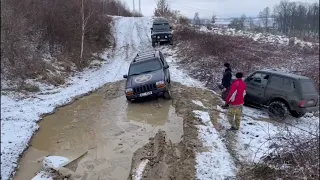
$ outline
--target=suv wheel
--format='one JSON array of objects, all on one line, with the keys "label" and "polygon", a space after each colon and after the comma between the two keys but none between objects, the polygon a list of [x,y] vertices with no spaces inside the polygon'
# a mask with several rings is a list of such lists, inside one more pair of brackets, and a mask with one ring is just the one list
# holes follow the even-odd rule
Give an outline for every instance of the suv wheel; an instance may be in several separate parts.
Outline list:
[{"label": "suv wheel", "polygon": [[167,99],[171,99],[172,98],[171,95],[171,87],[170,86],[172,85],[169,84],[167,89],[164,93],[164,98]]},{"label": "suv wheel", "polygon": [[157,43],[153,42],[152,43],[152,47],[155,47],[155,44]]},{"label": "suv wheel", "polygon": [[284,103],[280,101],[274,101],[270,103],[268,107],[268,113],[271,118],[275,120],[280,120],[280,121],[284,120],[288,117],[289,113],[289,110],[285,103]]},{"label": "suv wheel", "polygon": [[298,118],[302,117],[307,113],[300,113],[296,111],[292,111],[290,112],[293,117]]}]

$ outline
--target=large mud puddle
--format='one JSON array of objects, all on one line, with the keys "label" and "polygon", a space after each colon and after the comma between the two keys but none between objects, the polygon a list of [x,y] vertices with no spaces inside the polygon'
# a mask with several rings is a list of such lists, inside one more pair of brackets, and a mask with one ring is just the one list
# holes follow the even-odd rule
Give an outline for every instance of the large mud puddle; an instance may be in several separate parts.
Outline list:
[{"label": "large mud puddle", "polygon": [[50,154],[64,156],[71,159],[83,152],[87,152],[86,156],[79,160],[76,172],[82,176],[81,180],[96,180],[100,179],[119,180],[123,180],[128,178],[130,172],[133,153],[144,145],[149,142],[149,138],[153,137],[160,129],[165,131],[168,139],[175,143],[179,142],[183,133],[183,119],[177,116],[173,107],[171,101],[161,99],[142,102],[128,103],[123,95],[123,83],[113,83],[94,93],[89,96],[84,97],[70,105],[58,109],[56,113],[45,117],[40,123],[40,129],[31,141],[31,146],[24,155],[20,163],[20,168],[14,179],[19,180],[31,179],[40,168],[39,163],[35,163],[37,158]]}]

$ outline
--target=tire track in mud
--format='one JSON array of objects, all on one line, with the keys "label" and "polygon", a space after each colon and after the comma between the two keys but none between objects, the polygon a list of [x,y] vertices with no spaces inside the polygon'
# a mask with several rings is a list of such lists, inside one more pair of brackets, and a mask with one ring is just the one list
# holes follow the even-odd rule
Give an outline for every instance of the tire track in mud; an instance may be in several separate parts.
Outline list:
[{"label": "tire track in mud", "polygon": [[154,138],[151,138],[149,143],[136,151],[133,156],[131,174],[128,180],[135,180],[135,174],[140,163],[147,159],[148,161],[142,174],[143,174],[141,179],[146,180],[164,180],[175,179],[179,180],[192,179],[196,179],[196,152],[203,152],[207,151],[206,147],[203,147],[202,143],[198,138],[199,136],[197,126],[202,124],[201,121],[194,116],[193,110],[201,110],[208,111],[208,109],[204,109],[192,103],[191,100],[205,100],[205,106],[209,108],[214,108],[214,105],[220,101],[213,93],[208,90],[184,86],[179,83],[173,82],[172,88],[173,106],[175,107],[177,114],[183,118],[183,135],[181,141],[178,143],[171,143],[166,137],[166,133],[162,131],[159,131]]}]

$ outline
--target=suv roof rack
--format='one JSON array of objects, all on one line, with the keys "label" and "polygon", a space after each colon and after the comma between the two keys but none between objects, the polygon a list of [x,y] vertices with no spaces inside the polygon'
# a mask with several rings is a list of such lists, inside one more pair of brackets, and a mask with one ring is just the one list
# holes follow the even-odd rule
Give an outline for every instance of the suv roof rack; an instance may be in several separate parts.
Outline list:
[{"label": "suv roof rack", "polygon": [[141,56],[147,54],[155,54],[157,50],[153,49],[152,50],[144,51],[137,53],[136,57]]},{"label": "suv roof rack", "polygon": [[140,60],[145,59],[149,57],[156,57],[156,54],[157,50],[148,50],[150,51],[145,51],[138,53],[137,54],[133,61],[133,62],[137,62],[137,60]]}]

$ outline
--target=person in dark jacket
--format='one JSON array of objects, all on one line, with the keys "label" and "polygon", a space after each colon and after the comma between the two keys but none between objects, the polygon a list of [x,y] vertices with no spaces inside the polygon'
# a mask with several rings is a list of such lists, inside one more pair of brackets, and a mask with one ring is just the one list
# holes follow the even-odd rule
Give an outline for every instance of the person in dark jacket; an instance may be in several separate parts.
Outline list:
[{"label": "person in dark jacket", "polygon": [[223,100],[225,101],[225,105],[222,106],[222,108],[228,108],[229,105],[226,103],[226,99],[228,95],[230,89],[232,77],[232,71],[229,63],[225,63],[224,66],[225,67],[226,67],[225,71],[223,75],[222,82],[222,95],[221,95]]},{"label": "person in dark jacket", "polygon": [[228,115],[227,113],[228,120],[231,125],[231,129],[229,130],[239,130],[242,116],[242,110],[244,102],[244,98],[246,94],[247,85],[246,84],[242,79],[243,75],[240,71],[236,74],[236,78],[237,78],[232,84],[226,102],[231,105],[230,106],[228,110]]}]

